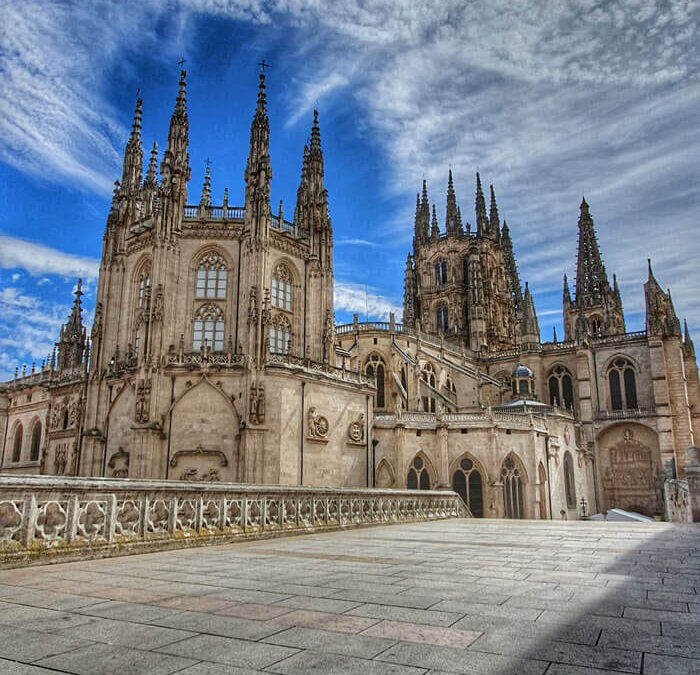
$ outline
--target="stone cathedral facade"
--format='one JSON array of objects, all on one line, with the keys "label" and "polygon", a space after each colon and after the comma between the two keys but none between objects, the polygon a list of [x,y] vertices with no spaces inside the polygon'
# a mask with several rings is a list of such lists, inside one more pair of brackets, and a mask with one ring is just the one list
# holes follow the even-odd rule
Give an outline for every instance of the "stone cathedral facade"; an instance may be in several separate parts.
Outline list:
[{"label": "stone cathedral facade", "polygon": [[476,517],[571,518],[615,507],[663,516],[663,478],[682,475],[697,427],[700,390],[693,342],[677,318],[669,292],[662,291],[650,268],[646,286],[647,330],[627,333],[616,276],[609,283],[587,202],[580,205],[577,274],[573,296],[564,277],[562,340],[542,342],[530,288],[521,284],[508,224],[501,220],[492,186],[489,208],[477,173],[474,225],[463,221],[450,171],[443,229],[425,184],[417,196],[413,246],[404,271],[404,319],[335,326],[333,311],[333,241],[317,113],[303,154],[301,176],[292,221],[270,208],[271,167],[265,81],[261,73],[244,178],[245,205],[213,204],[207,168],[199,202],[187,198],[190,176],[185,76],[182,72],[165,151],[159,161],[155,143],[144,175],[140,99],[105,229],[93,327],[88,335],[82,321],[80,283],[71,313],[47,362],[0,386],[2,472],[302,485],[455,489]]}]

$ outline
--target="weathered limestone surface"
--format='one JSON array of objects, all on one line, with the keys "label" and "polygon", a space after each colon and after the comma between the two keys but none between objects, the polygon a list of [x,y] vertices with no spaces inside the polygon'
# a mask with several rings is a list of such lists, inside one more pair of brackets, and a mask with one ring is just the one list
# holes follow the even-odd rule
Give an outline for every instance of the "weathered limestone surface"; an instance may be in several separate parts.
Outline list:
[{"label": "weathered limestone surface", "polygon": [[256,538],[377,524],[468,516],[469,512],[456,494],[448,491],[367,490],[203,483],[171,481],[94,479],[40,476],[3,477],[0,483],[0,565],[15,565],[56,560],[117,555],[168,548],[218,543],[243,538]]},{"label": "weathered limestone surface", "polygon": [[185,675],[259,673],[343,673],[421,675],[428,673],[598,675],[605,673],[697,673],[700,668],[700,593],[700,529],[697,525],[514,521],[455,519],[175,551],[136,556],[0,571],[0,673],[181,673]]}]

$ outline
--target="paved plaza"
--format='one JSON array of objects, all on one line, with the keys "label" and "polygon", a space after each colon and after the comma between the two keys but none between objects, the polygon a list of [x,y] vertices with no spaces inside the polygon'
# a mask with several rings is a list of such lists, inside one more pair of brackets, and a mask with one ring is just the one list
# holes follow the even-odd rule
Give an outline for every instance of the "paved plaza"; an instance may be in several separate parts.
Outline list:
[{"label": "paved plaza", "polygon": [[238,675],[246,673],[404,675],[455,673],[590,675],[614,672],[654,674],[700,673],[700,528],[691,525],[467,520],[450,520],[373,528],[49,566],[0,571],[0,671],[3,675],[48,673]]}]

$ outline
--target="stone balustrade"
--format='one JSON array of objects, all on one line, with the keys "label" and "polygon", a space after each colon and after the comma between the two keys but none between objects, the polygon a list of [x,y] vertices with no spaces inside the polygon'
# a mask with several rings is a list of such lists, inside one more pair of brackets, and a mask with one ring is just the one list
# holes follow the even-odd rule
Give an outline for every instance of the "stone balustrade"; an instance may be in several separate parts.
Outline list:
[{"label": "stone balustrade", "polygon": [[13,566],[30,563],[119,555],[168,548],[229,542],[244,538],[254,538],[371,525],[465,517],[470,515],[461,499],[454,492],[372,489],[291,487],[169,481],[80,478],[42,476],[2,476],[0,480],[0,565]]}]

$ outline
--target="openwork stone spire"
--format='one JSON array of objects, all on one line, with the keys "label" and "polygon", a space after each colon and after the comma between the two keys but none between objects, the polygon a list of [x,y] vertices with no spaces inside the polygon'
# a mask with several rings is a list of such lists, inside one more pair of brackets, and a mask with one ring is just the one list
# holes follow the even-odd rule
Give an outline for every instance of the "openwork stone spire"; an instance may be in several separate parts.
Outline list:
[{"label": "openwork stone spire", "polygon": [[489,222],[492,232],[496,233],[500,233],[500,223],[498,210],[496,200],[495,193],[493,185],[490,185],[490,207]]},{"label": "openwork stone spire", "polygon": [[157,171],[157,161],[158,147],[157,142],[154,141],[145,180],[144,181],[144,187],[153,189],[158,186]]},{"label": "openwork stone spire", "polygon": [[432,211],[431,237],[438,239],[440,234],[439,230],[435,204],[433,204]]},{"label": "openwork stone spire", "polygon": [[576,304],[581,307],[589,307],[603,303],[609,284],[607,275],[600,252],[595,232],[593,220],[590,214],[588,205],[584,198],[581,203],[578,225],[579,230],[576,290]]},{"label": "openwork stone spire", "polygon": [[141,186],[143,167],[143,151],[141,139],[142,100],[139,96],[137,100],[131,134],[126,146],[125,150],[121,188],[122,194],[130,194],[139,190]]},{"label": "openwork stone spire", "polygon": [[182,70],[180,75],[179,90],[174,111],[171,117],[168,138],[168,143],[161,166],[162,182],[163,186],[166,191],[174,189],[186,190],[186,183],[190,177],[190,172],[188,148],[188,132],[189,126],[186,105],[186,71]]},{"label": "openwork stone spire", "polygon": [[246,209],[253,208],[261,213],[269,212],[270,185],[272,177],[272,172],[269,151],[269,121],[266,108],[265,76],[263,71],[260,76],[256,110],[251,126],[249,155],[244,175],[246,186]]}]

